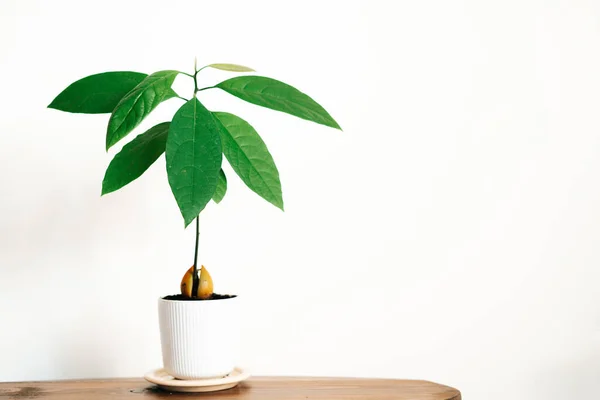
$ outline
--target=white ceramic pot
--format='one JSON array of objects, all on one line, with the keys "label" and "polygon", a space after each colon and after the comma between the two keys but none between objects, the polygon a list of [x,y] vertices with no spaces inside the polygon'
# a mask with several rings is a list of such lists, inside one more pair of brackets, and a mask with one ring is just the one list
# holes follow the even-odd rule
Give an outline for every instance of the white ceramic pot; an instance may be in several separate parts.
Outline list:
[{"label": "white ceramic pot", "polygon": [[239,350],[238,297],[225,299],[202,301],[187,301],[167,300],[160,298],[158,304],[163,362],[165,370],[171,375],[177,378],[186,380],[222,377],[233,371],[238,362]]}]

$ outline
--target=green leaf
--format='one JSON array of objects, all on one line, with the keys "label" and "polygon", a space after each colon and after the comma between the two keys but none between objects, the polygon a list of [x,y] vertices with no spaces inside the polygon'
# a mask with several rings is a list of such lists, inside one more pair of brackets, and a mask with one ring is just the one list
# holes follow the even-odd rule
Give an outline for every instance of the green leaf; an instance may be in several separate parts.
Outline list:
[{"label": "green leaf", "polygon": [[115,191],[130,183],[142,175],[158,158],[165,150],[166,143],[170,122],[164,122],[151,128],[147,131],[139,135],[129,143],[113,158],[106,171],[102,186],[102,195]]},{"label": "green leaf", "polygon": [[215,64],[211,64],[207,66],[212,68],[226,71],[237,72],[255,72],[255,70],[251,68],[244,66],[235,64],[221,63],[217,63]]},{"label": "green leaf", "polygon": [[73,83],[60,93],[47,107],[73,113],[85,113],[90,114],[111,113],[121,99],[137,85],[145,79],[148,74],[128,71],[117,71],[113,72],[106,72],[88,76]]},{"label": "green leaf", "polygon": [[264,199],[283,210],[283,202],[282,191],[278,171],[273,159],[261,137],[249,123],[239,117],[229,113],[221,112],[213,113],[220,123],[223,153],[236,173],[248,187]]},{"label": "green leaf", "polygon": [[227,189],[227,180],[224,172],[221,168],[219,175],[219,177],[217,187],[214,194],[212,198],[217,204],[223,199],[226,193]]},{"label": "green leaf", "polygon": [[174,97],[178,97],[179,96],[172,88],[168,88],[170,89],[168,90],[164,100],[163,101]]},{"label": "green leaf", "polygon": [[106,146],[107,150],[123,138],[142,122],[143,119],[163,101],[176,95],[171,86],[178,73],[177,71],[161,71],[149,75],[132,90],[123,97],[112,112],[107,129]]},{"label": "green leaf", "polygon": [[241,99],[254,104],[275,110],[283,112],[311,121],[341,130],[340,126],[336,122],[325,109],[308,96],[291,86],[279,81],[269,78],[257,76],[239,76],[224,81],[215,86]]},{"label": "green leaf", "polygon": [[166,156],[168,180],[185,222],[185,226],[189,225],[199,214],[214,195],[217,187],[222,160],[222,154],[220,134],[217,122],[210,112],[194,97],[183,105],[176,113],[171,123],[166,146]]}]

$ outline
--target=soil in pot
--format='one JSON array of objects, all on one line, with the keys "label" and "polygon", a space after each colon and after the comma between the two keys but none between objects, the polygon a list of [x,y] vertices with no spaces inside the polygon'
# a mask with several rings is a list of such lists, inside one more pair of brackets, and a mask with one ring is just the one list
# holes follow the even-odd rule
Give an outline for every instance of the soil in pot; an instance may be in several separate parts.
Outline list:
[{"label": "soil in pot", "polygon": [[206,301],[217,300],[233,298],[238,297],[235,295],[224,295],[213,293],[210,298],[207,299],[193,298],[184,297],[183,295],[179,294],[174,295],[170,295],[163,297],[164,300],[187,301]]}]

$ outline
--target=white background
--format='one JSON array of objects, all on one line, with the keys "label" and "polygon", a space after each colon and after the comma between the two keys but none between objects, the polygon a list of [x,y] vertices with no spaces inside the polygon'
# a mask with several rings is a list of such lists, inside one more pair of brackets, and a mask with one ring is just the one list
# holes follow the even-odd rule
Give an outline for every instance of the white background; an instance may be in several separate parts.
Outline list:
[{"label": "white background", "polygon": [[[167,182],[163,157],[140,179],[118,192],[100,198],[103,171],[116,151],[104,152],[106,115],[73,115],[45,108],[70,82],[90,74],[112,70],[132,70],[149,73],[164,69],[192,70],[195,55],[201,65],[217,62],[242,63],[303,90],[325,106],[345,129],[341,132],[248,104],[222,92],[204,91],[199,97],[210,109],[236,112],[255,126],[269,146],[280,170],[287,212],[281,212],[248,190],[227,165],[229,190],[221,205],[210,204],[201,216],[200,259],[212,273],[218,292],[237,292],[243,299],[243,365],[258,375],[317,375],[422,378],[458,387],[466,399],[569,399],[597,397],[600,359],[600,3],[592,0],[424,1],[133,1],[103,2],[3,0],[0,4],[0,226],[0,381],[139,375],[161,365],[156,306],[158,296],[177,292],[180,278],[193,260],[193,229],[185,229]],[[182,102],[175,98],[160,106],[136,132],[168,119]],[[233,75],[207,70],[200,83],[210,85]],[[191,79],[181,76],[174,87],[189,96]]]}]

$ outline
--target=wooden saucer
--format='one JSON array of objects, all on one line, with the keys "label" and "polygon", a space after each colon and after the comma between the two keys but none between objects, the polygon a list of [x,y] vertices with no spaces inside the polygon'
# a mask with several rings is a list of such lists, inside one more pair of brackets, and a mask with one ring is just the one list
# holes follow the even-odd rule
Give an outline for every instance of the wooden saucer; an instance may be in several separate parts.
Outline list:
[{"label": "wooden saucer", "polygon": [[215,378],[191,380],[183,380],[177,379],[167,373],[163,367],[149,372],[143,378],[165,390],[175,392],[188,392],[193,393],[219,391],[235,387],[240,382],[248,378],[249,373],[240,368],[236,368],[228,375],[221,378]]}]

